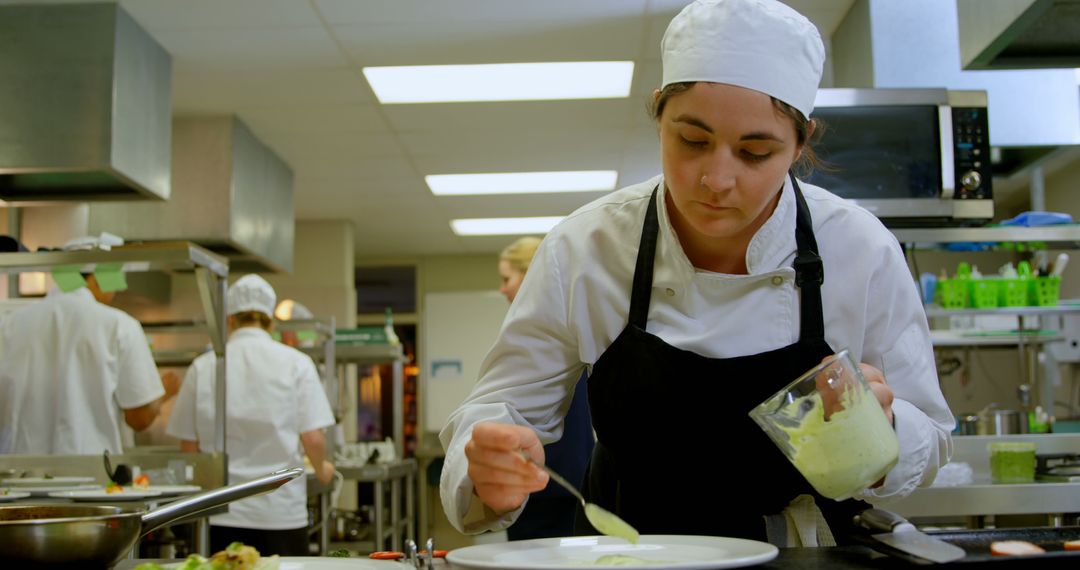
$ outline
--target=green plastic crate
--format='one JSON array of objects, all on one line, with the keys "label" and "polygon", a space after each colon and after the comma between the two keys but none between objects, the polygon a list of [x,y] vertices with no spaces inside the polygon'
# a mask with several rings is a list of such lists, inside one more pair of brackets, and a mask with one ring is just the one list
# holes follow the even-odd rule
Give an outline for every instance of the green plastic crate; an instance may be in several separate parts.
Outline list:
[{"label": "green plastic crate", "polygon": [[1006,307],[1011,307],[1028,306],[1029,291],[1031,279],[999,279],[999,306]]},{"label": "green plastic crate", "polygon": [[1029,280],[1029,300],[1032,305],[1039,306],[1056,306],[1059,300],[1061,277],[1041,277]]},{"label": "green plastic crate", "polygon": [[942,279],[937,282],[935,289],[935,295],[940,306],[946,309],[962,309],[968,306],[970,294],[969,279]]},{"label": "green plastic crate", "polygon": [[998,306],[999,298],[999,287],[1001,279],[975,279],[970,281],[970,306],[976,308],[994,308]]}]

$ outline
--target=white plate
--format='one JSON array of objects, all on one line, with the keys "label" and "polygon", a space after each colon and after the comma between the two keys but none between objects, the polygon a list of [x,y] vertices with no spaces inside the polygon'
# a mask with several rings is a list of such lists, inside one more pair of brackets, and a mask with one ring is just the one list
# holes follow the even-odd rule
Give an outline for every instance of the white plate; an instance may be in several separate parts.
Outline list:
[{"label": "white plate", "polygon": [[37,487],[69,487],[81,484],[94,483],[94,477],[76,476],[44,478],[44,477],[11,478],[0,480],[0,486],[11,487],[24,487],[28,486]]},{"label": "white plate", "polygon": [[28,497],[31,495],[27,492],[20,492],[10,491],[5,494],[0,494],[0,502],[7,501],[11,501]]},{"label": "white plate", "polygon": [[365,557],[341,558],[317,557],[281,557],[279,570],[400,570],[405,569],[414,570],[412,566],[398,562],[392,561],[371,560]]},{"label": "white plate", "polygon": [[124,487],[125,493],[131,491],[156,491],[163,495],[169,495],[190,494],[202,491],[202,487],[195,485],[150,485],[148,488]]},{"label": "white plate", "polygon": [[618,538],[602,536],[539,539],[478,545],[451,550],[446,559],[458,568],[477,569],[544,570],[557,568],[563,570],[593,570],[601,566],[596,563],[602,556],[620,555],[642,560],[640,564],[618,564],[623,569],[650,570],[661,568],[675,570],[707,570],[742,567],[768,562],[778,555],[778,549],[771,544],[738,538],[676,535],[643,535],[636,546]]},{"label": "white plate", "polygon": [[126,501],[133,501],[156,497],[163,494],[159,491],[149,491],[141,490],[139,491],[126,489],[122,492],[113,493],[109,493],[103,489],[92,489],[90,490],[78,490],[53,492],[48,494],[49,497],[58,498],[64,498],[79,501],[103,501],[107,502]]},{"label": "white plate", "polygon": [[15,487],[21,492],[26,492],[35,497],[46,497],[51,493],[65,491],[88,490],[100,489],[100,485],[69,485],[67,486],[52,486],[36,487],[32,486],[22,487]]},{"label": "white plate", "polygon": [[[341,558],[319,557],[279,557],[279,565],[278,570],[413,570],[413,567],[399,562],[372,560],[365,557]],[[167,569],[179,568],[183,563],[162,565]]]}]

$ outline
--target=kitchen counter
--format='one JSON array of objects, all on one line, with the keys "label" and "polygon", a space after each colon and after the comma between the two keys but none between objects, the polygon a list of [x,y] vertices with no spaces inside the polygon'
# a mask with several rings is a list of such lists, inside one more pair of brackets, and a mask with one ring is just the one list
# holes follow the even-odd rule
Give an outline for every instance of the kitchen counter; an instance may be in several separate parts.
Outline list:
[{"label": "kitchen counter", "polygon": [[1028,484],[994,485],[988,481],[974,484],[949,487],[935,487],[916,489],[909,497],[884,505],[887,509],[908,518],[923,517],[1080,513],[1080,483],[1039,482]]},{"label": "kitchen counter", "polygon": [[[793,548],[781,549],[777,558],[768,563],[753,567],[772,570],[852,570],[877,569],[916,568],[921,566],[901,559],[889,557],[862,546],[846,546],[826,548]],[[387,561],[375,561],[365,558],[355,560],[357,569],[401,569],[409,566]],[[1077,561],[1075,557],[1065,558],[1044,558],[1038,562],[1037,568],[1077,568]],[[1029,568],[1034,566],[1031,559],[1026,557],[1019,557],[1014,559],[995,559],[992,563],[994,567],[1017,568]],[[117,565],[113,570],[131,570],[137,565],[148,560],[126,560]],[[941,566],[949,568],[970,568],[976,565],[959,562]],[[437,562],[435,568],[440,569],[455,570],[459,567],[449,565],[444,562]],[[176,560],[152,560],[164,564],[179,562]],[[328,561],[342,561],[348,559],[323,558]],[[304,569],[308,564],[294,566],[298,569]],[[317,559],[307,558],[302,560],[316,562]],[[317,565],[311,565],[311,570],[317,570]]]}]

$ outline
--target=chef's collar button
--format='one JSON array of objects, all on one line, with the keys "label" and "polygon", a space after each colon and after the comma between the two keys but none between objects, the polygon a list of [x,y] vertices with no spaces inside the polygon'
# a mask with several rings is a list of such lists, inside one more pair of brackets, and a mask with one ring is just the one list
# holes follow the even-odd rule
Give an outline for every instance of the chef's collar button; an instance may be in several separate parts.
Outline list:
[{"label": "chef's collar button", "polygon": [[783,284],[784,280],[782,276],[776,275],[778,276],[773,276],[771,281],[774,286],[779,286]]},{"label": "chef's collar button", "polygon": [[675,296],[676,292],[673,288],[666,288],[665,290],[666,294],[670,297]]}]

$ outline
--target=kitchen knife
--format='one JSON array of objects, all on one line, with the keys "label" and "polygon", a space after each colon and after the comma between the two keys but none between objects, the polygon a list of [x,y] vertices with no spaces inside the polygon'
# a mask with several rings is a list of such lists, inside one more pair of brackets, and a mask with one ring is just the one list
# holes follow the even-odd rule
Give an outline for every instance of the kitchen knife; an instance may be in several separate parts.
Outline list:
[{"label": "kitchen knife", "polygon": [[871,536],[882,543],[909,554],[938,563],[944,563],[954,561],[964,557],[966,553],[962,548],[924,534],[904,518],[894,513],[881,509],[871,508],[856,516],[857,522],[868,529],[891,531],[885,533],[875,534]]}]

